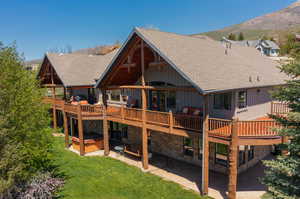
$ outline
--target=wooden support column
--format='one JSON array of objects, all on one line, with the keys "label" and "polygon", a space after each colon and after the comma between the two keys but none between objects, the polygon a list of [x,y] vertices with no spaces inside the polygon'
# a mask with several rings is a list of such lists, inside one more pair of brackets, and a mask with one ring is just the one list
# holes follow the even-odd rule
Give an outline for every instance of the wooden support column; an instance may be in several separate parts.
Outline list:
[{"label": "wooden support column", "polygon": [[[141,89],[142,101],[142,142],[142,152],[143,156],[142,160],[143,166],[144,169],[148,169],[148,135],[146,125],[146,116],[147,102],[146,89],[144,88]],[[145,69],[144,50],[144,42],[145,41],[141,40],[141,72],[142,72],[141,77],[141,81],[143,88],[145,85]]]},{"label": "wooden support column", "polygon": [[204,98],[203,103],[204,109],[203,107],[204,112],[203,119],[203,143],[202,165],[202,193],[203,195],[207,195],[208,194],[209,176],[209,119],[209,95],[206,95],[202,97]]},{"label": "wooden support column", "polygon": [[78,117],[77,115],[78,125],[78,130],[80,145],[80,154],[82,157],[85,153],[84,138],[83,126],[83,122],[81,112],[81,107],[80,103],[77,107],[77,111]]},{"label": "wooden support column", "polygon": [[56,107],[55,100],[56,96],[55,87],[52,87],[52,94],[53,102],[52,106],[53,114],[53,126],[54,130],[57,130],[57,120]]},{"label": "wooden support column", "polygon": [[109,155],[109,135],[108,128],[107,111],[107,103],[106,94],[106,90],[102,89],[104,90],[101,90],[102,94],[103,108],[103,134],[104,150],[104,155],[107,156]]},{"label": "wooden support column", "polygon": [[[288,143],[288,137],[286,136],[282,136],[282,144],[284,144]],[[281,151],[281,154],[284,156],[288,155],[289,151],[286,149],[285,149]]]},{"label": "wooden support column", "polygon": [[236,199],[237,178],[237,169],[238,162],[237,164],[238,154],[238,122],[235,118],[232,123],[231,136],[231,140],[229,148],[229,175],[228,194],[228,199]]},{"label": "wooden support column", "polygon": [[68,124],[68,120],[66,112],[64,111],[64,107],[63,109],[63,113],[64,127],[65,141],[65,147],[68,148],[69,146],[69,133]]}]

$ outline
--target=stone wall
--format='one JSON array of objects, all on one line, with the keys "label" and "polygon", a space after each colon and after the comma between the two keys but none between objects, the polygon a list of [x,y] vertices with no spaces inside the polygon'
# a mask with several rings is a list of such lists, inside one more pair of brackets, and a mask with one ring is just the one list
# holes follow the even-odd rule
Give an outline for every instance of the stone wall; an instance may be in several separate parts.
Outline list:
[{"label": "stone wall", "polygon": [[[149,145],[149,149],[151,152],[163,155],[182,161],[196,165],[201,166],[202,164],[202,158],[200,154],[200,142],[203,142],[199,140],[201,135],[194,134],[190,137],[192,140],[193,145],[194,153],[193,157],[184,155],[184,150],[183,145],[184,141],[184,137],[175,135],[172,135],[155,131],[150,131],[150,136],[151,144]],[[238,172],[240,173],[244,171],[258,163],[262,159],[271,152],[271,146],[255,146],[254,151],[254,158],[248,162],[248,147],[245,148],[245,158],[246,162],[238,168]],[[210,143],[209,145],[210,155],[209,159],[210,165],[210,170],[211,170],[227,174],[228,172],[228,167],[215,162],[215,143]],[[123,142],[128,143],[137,144],[141,144],[142,140],[141,134],[142,136],[141,128],[130,126],[128,128],[128,138]]]}]

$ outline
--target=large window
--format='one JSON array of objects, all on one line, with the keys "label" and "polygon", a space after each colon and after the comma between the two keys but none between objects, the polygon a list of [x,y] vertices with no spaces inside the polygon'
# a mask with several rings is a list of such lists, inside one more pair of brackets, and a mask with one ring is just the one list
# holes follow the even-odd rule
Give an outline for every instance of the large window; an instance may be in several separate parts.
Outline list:
[{"label": "large window", "polygon": [[231,102],[232,94],[230,93],[221,93],[223,94],[218,94],[214,95],[214,109],[221,109],[230,110],[231,108]]},{"label": "large window", "polygon": [[216,163],[224,166],[227,166],[227,162],[228,150],[228,146],[224,144],[222,144],[216,143],[215,148],[215,156],[216,154],[215,161]]},{"label": "large window", "polygon": [[111,100],[116,101],[120,101],[121,91],[119,90],[112,90],[111,93]]},{"label": "large window", "polygon": [[239,92],[238,93],[238,108],[245,108],[247,105],[247,92],[245,91],[241,91]]},{"label": "large window", "polygon": [[184,138],[183,148],[184,152],[184,155],[193,157],[194,153],[192,139],[188,138]]}]

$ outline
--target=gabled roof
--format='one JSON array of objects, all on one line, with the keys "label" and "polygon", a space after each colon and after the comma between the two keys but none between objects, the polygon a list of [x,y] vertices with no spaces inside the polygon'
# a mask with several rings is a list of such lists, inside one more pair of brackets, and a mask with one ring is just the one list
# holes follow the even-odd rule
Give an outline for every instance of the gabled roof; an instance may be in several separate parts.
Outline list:
[{"label": "gabled roof", "polygon": [[102,74],[109,63],[115,54],[116,54],[117,50],[113,50],[115,51],[109,53],[105,55],[96,55],[78,54],[74,53],[68,54],[63,54],[49,53],[45,55],[45,59],[47,58],[65,87],[78,86],[94,86],[98,77]]},{"label": "gabled roof", "polygon": [[114,62],[132,36],[136,34],[140,37],[175,69],[180,74],[194,86],[203,94],[228,90],[244,88],[272,86],[284,84],[287,76],[281,72],[277,67],[278,63],[262,55],[254,48],[245,47],[236,45],[232,46],[231,49],[227,49],[227,53],[225,53],[226,49],[219,42],[201,39],[189,36],[182,35],[141,28],[135,28],[129,37],[113,60],[97,82],[97,87],[110,70],[108,69],[114,66]]}]

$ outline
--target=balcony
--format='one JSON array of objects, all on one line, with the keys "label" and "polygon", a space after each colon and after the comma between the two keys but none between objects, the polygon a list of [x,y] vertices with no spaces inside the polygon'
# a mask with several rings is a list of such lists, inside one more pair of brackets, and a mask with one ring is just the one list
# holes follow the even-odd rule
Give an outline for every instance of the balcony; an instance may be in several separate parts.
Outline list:
[{"label": "balcony", "polygon": [[[251,138],[279,138],[278,133],[273,129],[281,126],[270,118],[265,117],[263,118],[259,118],[255,120],[236,121],[217,118],[208,118],[208,132],[210,137],[225,139],[230,139],[235,124],[238,138],[250,139]],[[178,135],[186,136],[190,132],[201,133],[203,128],[203,120],[201,117],[197,116],[181,114],[174,114],[171,112],[163,112],[147,110],[145,112],[145,124],[148,129]],[[59,110],[62,110],[76,118],[80,115],[83,120],[102,120],[104,117],[104,109],[102,105],[76,105],[68,103],[61,99],[45,98],[42,102],[52,104],[52,106]],[[106,112],[106,116],[108,120],[138,127],[142,127],[143,123],[143,109],[129,108],[121,106],[112,106],[108,105]],[[286,104],[272,102],[272,114],[285,114],[290,110]]]}]

